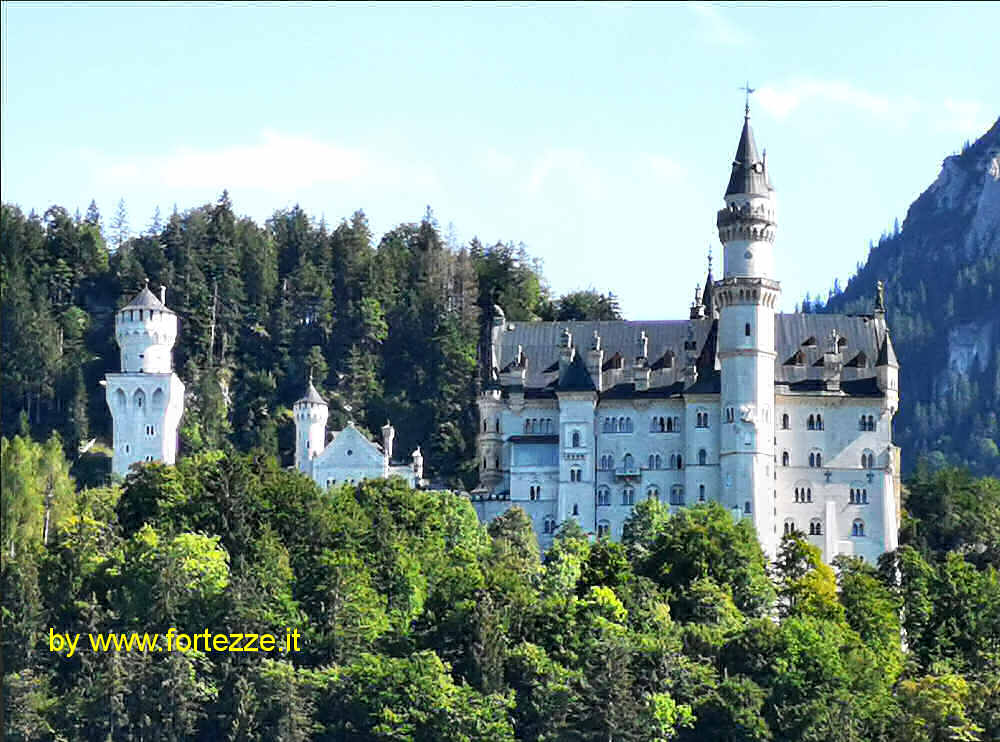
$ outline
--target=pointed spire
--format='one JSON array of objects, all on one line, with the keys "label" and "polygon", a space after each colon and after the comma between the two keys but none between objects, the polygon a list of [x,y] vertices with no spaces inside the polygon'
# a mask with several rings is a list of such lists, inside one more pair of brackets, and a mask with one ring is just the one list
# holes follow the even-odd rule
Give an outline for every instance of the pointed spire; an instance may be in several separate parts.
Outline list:
[{"label": "pointed spire", "polygon": [[709,243],[708,254],[708,270],[705,285],[701,295],[703,305],[705,309],[705,316],[711,319],[715,317],[714,286],[714,280],[712,272],[712,247]]},{"label": "pointed spire", "polygon": [[312,372],[310,371],[308,379],[308,384],[307,389],[303,397],[296,401],[299,403],[306,402],[304,403],[327,405],[326,401],[320,395],[314,385]]},{"label": "pointed spire", "polygon": [[886,331],[879,352],[876,362],[876,367],[883,366],[898,367],[899,365],[888,331]]},{"label": "pointed spire", "polygon": [[732,167],[731,177],[725,195],[744,194],[767,195],[768,189],[763,162],[758,153],[749,119],[749,104],[747,110],[739,143]]}]

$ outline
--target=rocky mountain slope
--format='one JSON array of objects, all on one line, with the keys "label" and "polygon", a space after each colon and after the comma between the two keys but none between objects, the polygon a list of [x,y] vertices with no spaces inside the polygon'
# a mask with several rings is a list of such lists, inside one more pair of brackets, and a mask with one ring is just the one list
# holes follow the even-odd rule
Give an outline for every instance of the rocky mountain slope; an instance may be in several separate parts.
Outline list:
[{"label": "rocky mountain slope", "polygon": [[868,312],[876,280],[885,281],[888,318],[901,365],[901,410],[896,419],[896,439],[903,448],[904,468],[910,471],[922,456],[934,467],[946,463],[967,464],[979,473],[1000,474],[1000,352],[1000,200],[1000,118],[987,133],[960,153],[946,158],[938,178],[911,205],[901,228],[872,246],[868,259],[842,292],[832,294],[816,311]]}]

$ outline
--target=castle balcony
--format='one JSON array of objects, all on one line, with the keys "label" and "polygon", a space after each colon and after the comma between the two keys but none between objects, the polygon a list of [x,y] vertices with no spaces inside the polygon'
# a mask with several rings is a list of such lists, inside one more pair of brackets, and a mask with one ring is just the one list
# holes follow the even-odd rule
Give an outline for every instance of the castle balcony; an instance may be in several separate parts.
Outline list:
[{"label": "castle balcony", "polygon": [[614,468],[614,475],[616,479],[623,479],[627,480],[632,479],[640,479],[642,470],[637,464],[627,464]]},{"label": "castle balcony", "polygon": [[717,227],[722,228],[732,226],[738,224],[748,224],[768,226],[776,226],[776,221],[773,216],[763,209],[748,210],[723,208],[717,212]]}]

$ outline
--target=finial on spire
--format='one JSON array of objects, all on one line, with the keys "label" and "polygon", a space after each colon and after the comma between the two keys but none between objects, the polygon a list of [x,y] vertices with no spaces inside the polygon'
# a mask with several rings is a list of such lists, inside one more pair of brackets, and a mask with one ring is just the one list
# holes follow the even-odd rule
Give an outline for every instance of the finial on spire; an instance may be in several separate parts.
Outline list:
[{"label": "finial on spire", "polygon": [[144,278],[144,285],[147,289],[148,288],[149,280],[148,276]]},{"label": "finial on spire", "polygon": [[708,251],[707,260],[708,272],[711,276],[712,270],[712,262],[713,258],[712,251],[712,244],[710,241],[708,244]]},{"label": "finial on spire", "polygon": [[749,118],[750,113],[749,100],[749,96],[757,90],[750,87],[748,80],[744,86],[738,89],[745,91],[745,117]]}]

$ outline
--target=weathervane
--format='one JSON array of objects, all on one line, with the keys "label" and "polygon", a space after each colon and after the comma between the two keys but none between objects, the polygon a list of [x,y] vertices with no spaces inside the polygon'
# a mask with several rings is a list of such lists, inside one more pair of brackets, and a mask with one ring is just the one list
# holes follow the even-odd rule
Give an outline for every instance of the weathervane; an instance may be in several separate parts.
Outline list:
[{"label": "weathervane", "polygon": [[745,91],[745,115],[749,118],[749,95],[755,92],[757,90],[750,87],[748,80],[744,86],[737,89]]}]

